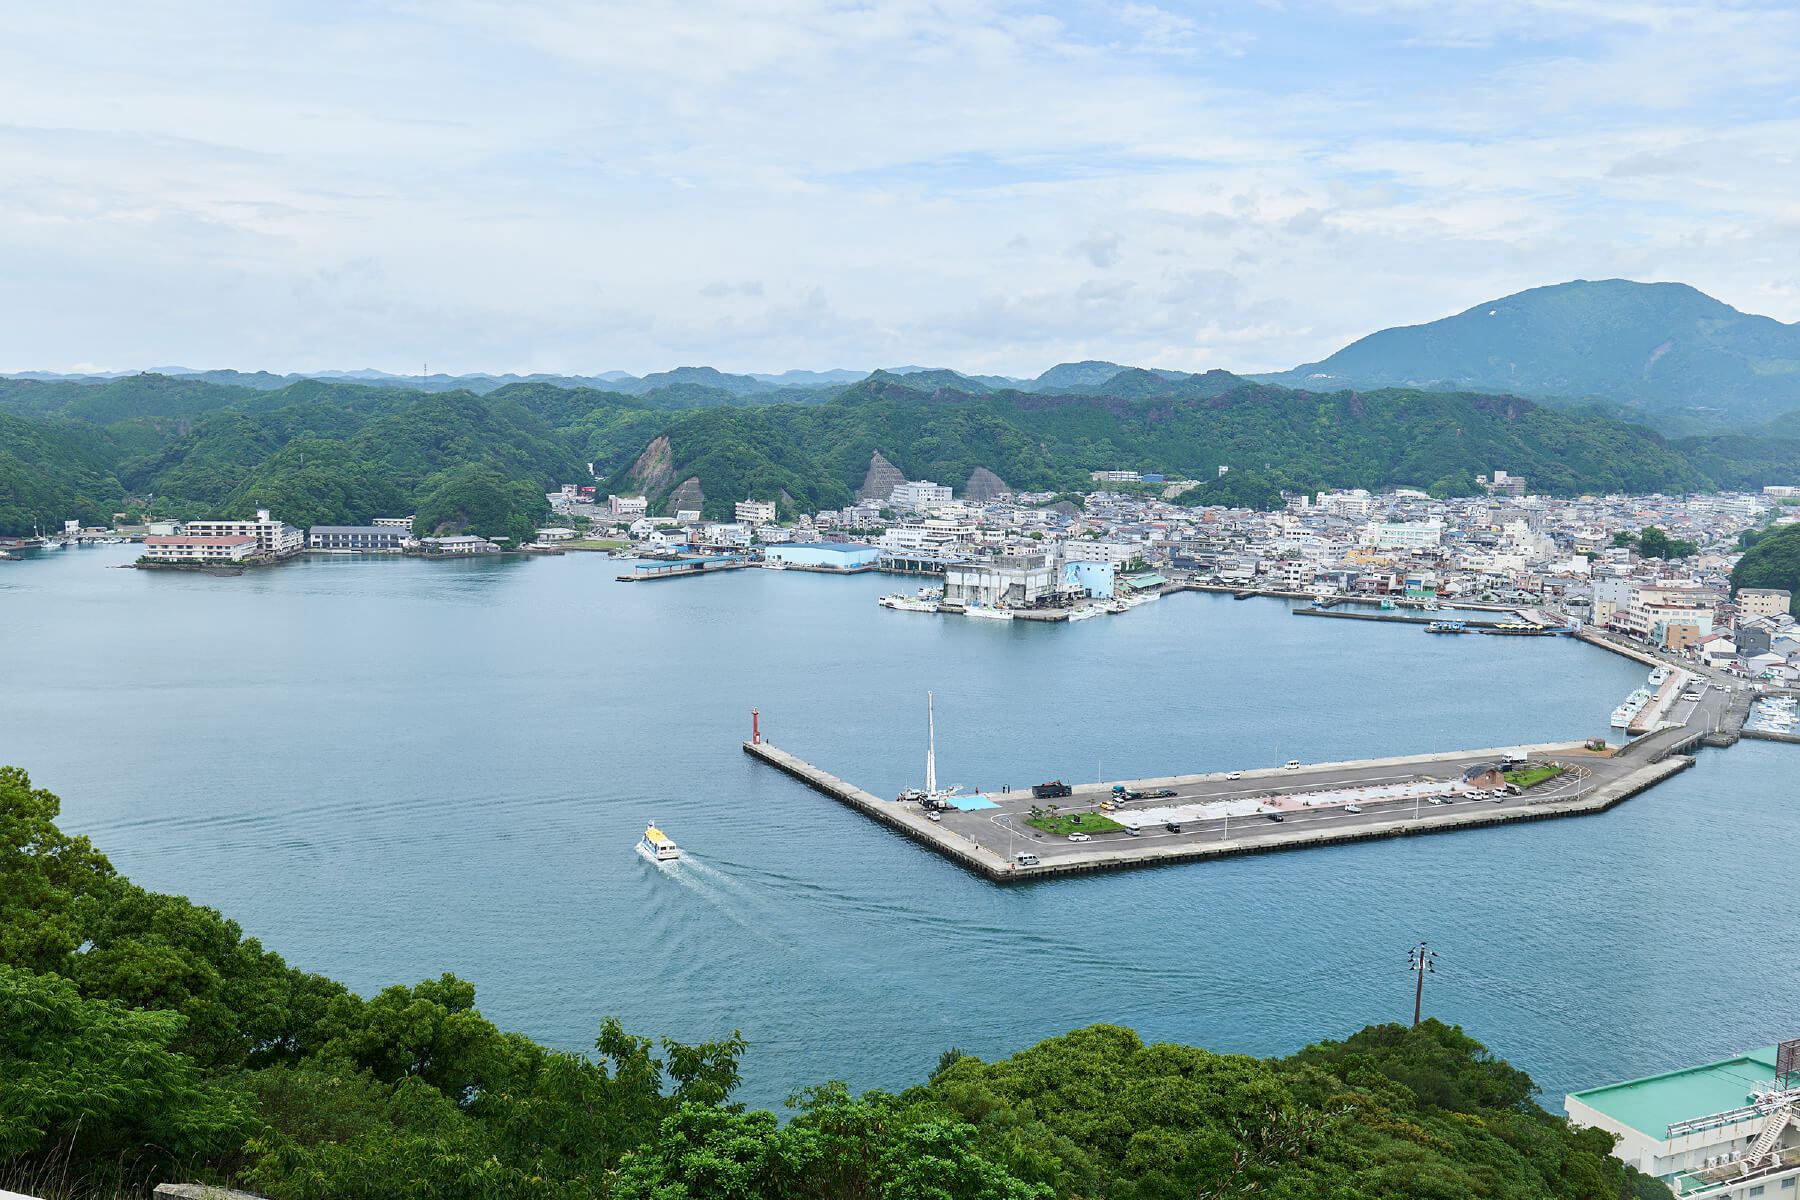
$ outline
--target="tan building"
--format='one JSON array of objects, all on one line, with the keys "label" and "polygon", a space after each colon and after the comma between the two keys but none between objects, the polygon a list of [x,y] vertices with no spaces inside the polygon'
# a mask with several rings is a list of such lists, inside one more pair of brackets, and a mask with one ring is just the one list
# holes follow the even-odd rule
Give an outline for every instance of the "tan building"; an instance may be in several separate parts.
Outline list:
[{"label": "tan building", "polygon": [[1791,595],[1787,590],[1773,589],[1743,588],[1737,593],[1736,600],[1740,615],[1744,619],[1785,614],[1790,611]]}]

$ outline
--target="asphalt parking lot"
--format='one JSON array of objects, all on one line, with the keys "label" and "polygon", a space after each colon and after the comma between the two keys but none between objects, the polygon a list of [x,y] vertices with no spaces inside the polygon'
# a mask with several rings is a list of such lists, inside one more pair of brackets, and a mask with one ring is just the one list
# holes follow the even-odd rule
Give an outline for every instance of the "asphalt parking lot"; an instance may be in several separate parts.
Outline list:
[{"label": "asphalt parking lot", "polygon": [[[1245,771],[1237,781],[1224,774],[1124,782],[1126,788],[1145,791],[1168,788],[1174,797],[1124,801],[1108,812],[1101,809],[1111,785],[1083,785],[1061,799],[1033,799],[1029,790],[987,796],[995,807],[941,813],[940,824],[1006,857],[1027,849],[1043,858],[1182,842],[1222,841],[1279,830],[1296,833],[1326,827],[1351,828],[1402,819],[1448,818],[1471,807],[1504,808],[1566,798],[1643,765],[1637,757],[1617,759],[1565,751],[1554,758],[1569,765],[1562,776],[1517,795],[1482,801],[1460,794],[1465,770],[1495,759],[1432,755],[1413,760],[1304,765],[1297,769]],[[1085,843],[1046,833],[1026,824],[1034,806],[1044,810],[1054,803],[1059,813],[1097,813],[1124,824],[1137,823],[1141,832],[1135,836],[1121,830],[1091,834]],[[1170,811],[1195,806],[1227,810],[1211,815],[1179,819],[1179,833],[1164,826]],[[1411,793],[1389,798],[1368,798],[1344,793],[1360,789],[1388,789]],[[1451,792],[1432,804],[1428,791]],[[1543,765],[1550,759],[1534,753],[1530,765]],[[1345,811],[1346,802],[1356,805],[1358,812]]]}]

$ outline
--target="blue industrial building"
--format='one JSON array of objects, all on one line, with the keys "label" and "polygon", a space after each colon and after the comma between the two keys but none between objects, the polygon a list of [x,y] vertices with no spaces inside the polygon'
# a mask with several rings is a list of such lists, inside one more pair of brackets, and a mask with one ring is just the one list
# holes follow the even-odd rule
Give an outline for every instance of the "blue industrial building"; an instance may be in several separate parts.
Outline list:
[{"label": "blue industrial building", "polygon": [[765,548],[765,560],[792,566],[842,570],[854,570],[873,567],[881,555],[879,547],[864,544],[823,542],[819,543],[785,543],[770,545]]},{"label": "blue industrial building", "polygon": [[1112,562],[1069,561],[1064,564],[1064,585],[1066,589],[1080,591],[1092,598],[1109,599],[1114,596],[1115,571]]}]

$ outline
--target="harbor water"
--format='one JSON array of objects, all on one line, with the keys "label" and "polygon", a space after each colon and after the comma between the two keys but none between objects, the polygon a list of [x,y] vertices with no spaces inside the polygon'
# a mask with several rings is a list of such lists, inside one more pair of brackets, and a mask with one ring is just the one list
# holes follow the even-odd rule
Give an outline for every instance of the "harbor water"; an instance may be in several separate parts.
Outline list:
[{"label": "harbor water", "polygon": [[[317,558],[232,577],[124,570],[134,548],[99,546],[0,565],[0,756],[64,799],[63,828],[88,835],[136,882],[217,907],[291,962],[365,992],[452,971],[474,982],[485,1015],[555,1047],[586,1049],[609,1014],[635,1032],[699,1041],[740,1029],[749,1041],[743,1098],[762,1105],[834,1077],[859,1089],[919,1082],[950,1045],[990,1058],[1096,1020],[1222,1051],[1275,1055],[1379,1021],[1410,1019],[1413,983],[1402,952],[1424,939],[1440,954],[1424,1003],[1534,1075],[1554,1107],[1565,1090],[1660,1071],[1800,1034],[1800,946],[1757,931],[1790,927],[1800,903],[1770,853],[1800,841],[1800,811],[1781,784],[1800,747],[1744,742],[1603,816],[1000,888],[984,882],[742,754],[754,706],[770,741],[880,795],[923,781],[926,690],[936,693],[938,779],[982,790],[1595,737],[1644,668],[1566,638],[1432,637],[1413,625],[1293,619],[1285,602],[1187,593],[1078,625],[980,621],[878,608],[893,578],[752,570],[626,587],[603,555],[476,562]],[[654,819],[690,857],[658,866],[632,849]],[[1722,930],[1756,943],[1755,971],[1717,969],[1736,950]]]}]

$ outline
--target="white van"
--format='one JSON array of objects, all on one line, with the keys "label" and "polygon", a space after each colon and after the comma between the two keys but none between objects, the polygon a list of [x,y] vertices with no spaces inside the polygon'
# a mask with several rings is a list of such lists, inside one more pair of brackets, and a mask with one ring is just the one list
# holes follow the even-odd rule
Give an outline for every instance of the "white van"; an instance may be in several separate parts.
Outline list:
[{"label": "white van", "polygon": [[1019,852],[1014,855],[1014,865],[1018,867],[1034,867],[1040,864],[1039,857],[1033,852]]}]

